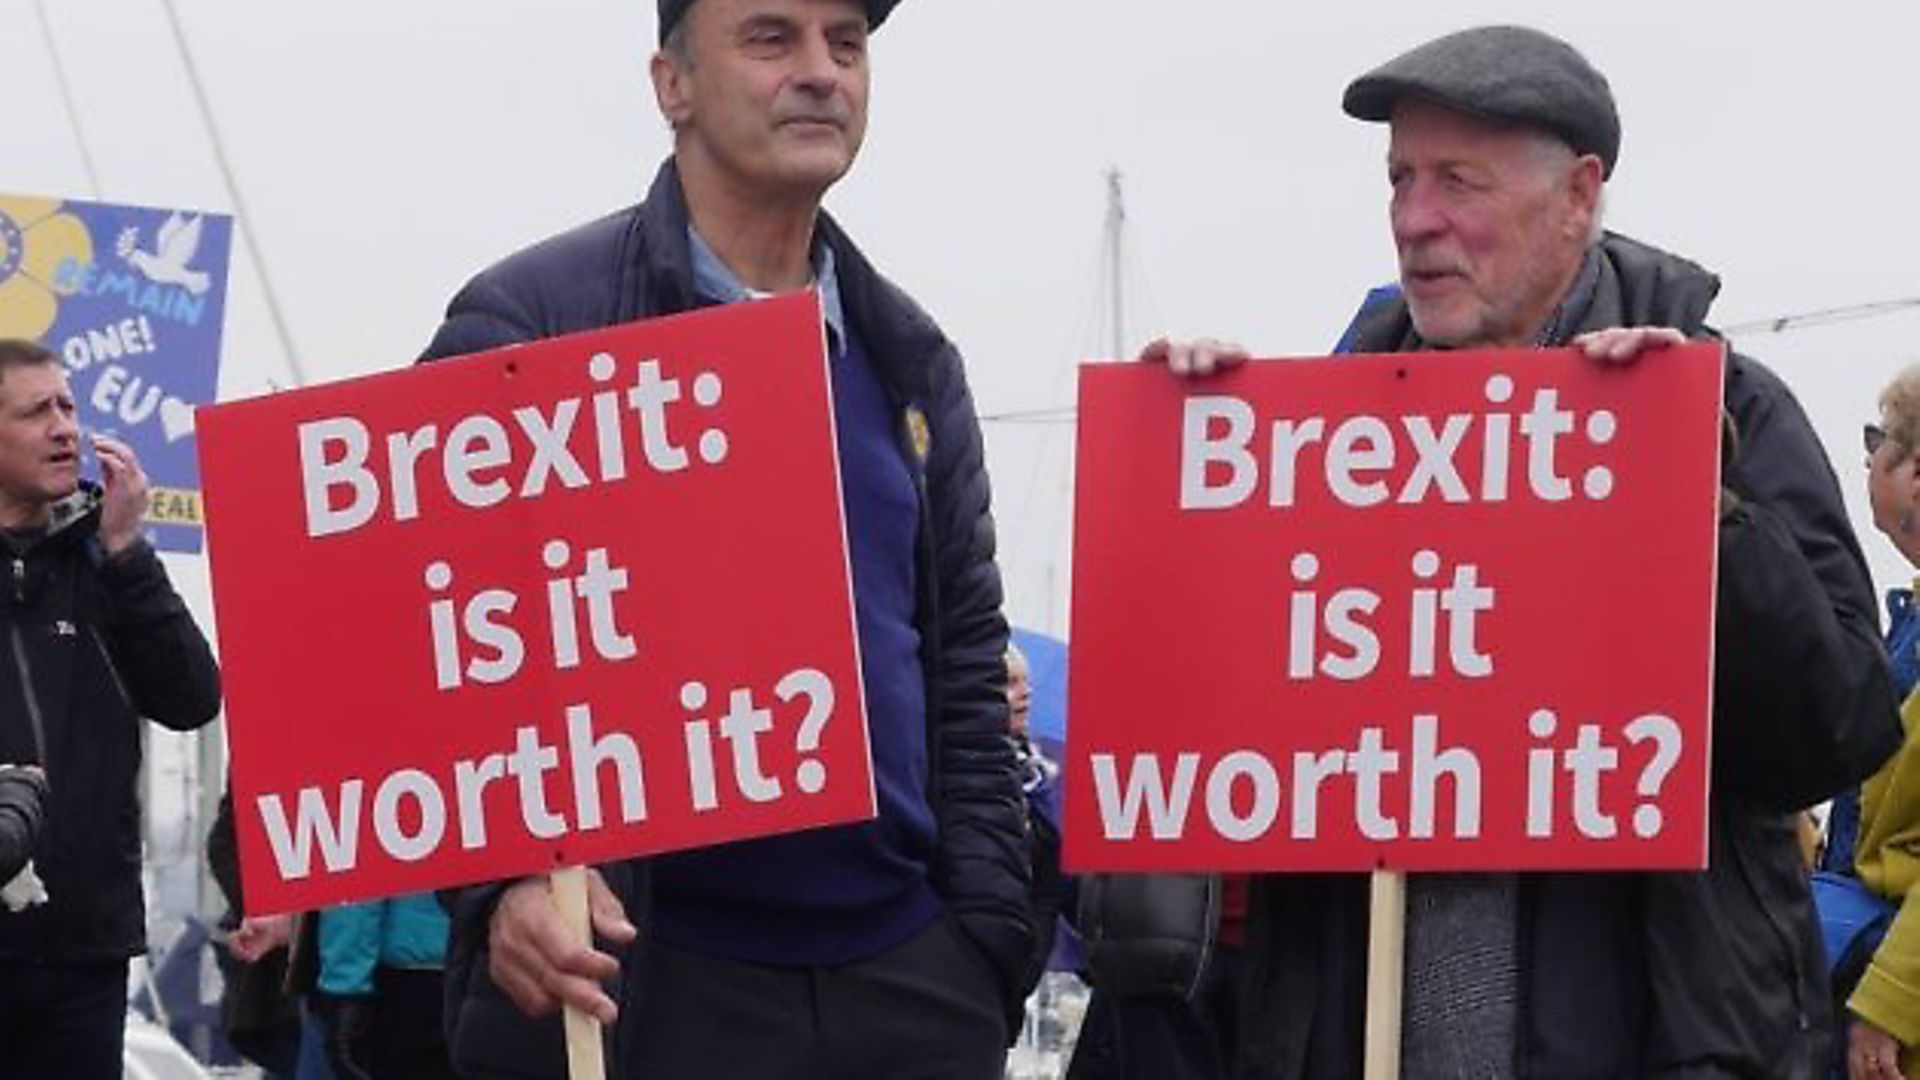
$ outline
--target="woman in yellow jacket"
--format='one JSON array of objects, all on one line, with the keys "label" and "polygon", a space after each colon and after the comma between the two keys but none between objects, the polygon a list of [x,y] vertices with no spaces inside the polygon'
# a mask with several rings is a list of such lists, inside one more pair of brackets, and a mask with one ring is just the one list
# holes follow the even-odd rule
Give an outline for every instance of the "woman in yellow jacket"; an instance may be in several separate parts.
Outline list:
[{"label": "woman in yellow jacket", "polygon": [[1853,1018],[1848,1037],[1848,1062],[1850,1079],[1920,1077],[1920,1055],[1909,1049],[1920,1043],[1920,695],[1910,695],[1901,709],[1906,739],[1901,749],[1862,790],[1862,834],[1856,865],[1860,878],[1871,891],[1898,904],[1893,920],[1847,1003]]},{"label": "woman in yellow jacket", "polygon": [[[1902,708],[1903,746],[1863,787],[1856,866],[1859,878],[1871,891],[1896,905],[1894,917],[1847,1002],[1853,1019],[1846,1036],[1850,1079],[1920,1077],[1920,955],[1920,692],[1908,694]],[[1920,364],[1908,366],[1886,388],[1880,397],[1881,423],[1866,428],[1868,488],[1875,526],[1920,570]],[[1896,685],[1911,685],[1913,669],[1919,661],[1920,615],[1913,606],[1913,593],[1901,589],[1889,598],[1892,624],[1887,635]]]}]

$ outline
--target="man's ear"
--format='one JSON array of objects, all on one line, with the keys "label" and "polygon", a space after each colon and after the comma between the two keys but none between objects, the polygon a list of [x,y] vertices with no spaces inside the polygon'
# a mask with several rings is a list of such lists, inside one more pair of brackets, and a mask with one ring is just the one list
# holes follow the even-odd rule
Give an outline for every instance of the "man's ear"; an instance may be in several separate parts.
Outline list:
[{"label": "man's ear", "polygon": [[692,110],[692,95],[687,65],[663,49],[652,56],[649,68],[659,110],[671,128],[679,129],[690,117]]},{"label": "man's ear", "polygon": [[1578,236],[1569,238],[1584,241],[1592,234],[1595,220],[1600,211],[1601,198],[1604,187],[1604,166],[1599,157],[1590,153],[1578,157],[1568,177],[1568,195],[1572,211],[1568,218],[1569,228],[1578,231]]}]

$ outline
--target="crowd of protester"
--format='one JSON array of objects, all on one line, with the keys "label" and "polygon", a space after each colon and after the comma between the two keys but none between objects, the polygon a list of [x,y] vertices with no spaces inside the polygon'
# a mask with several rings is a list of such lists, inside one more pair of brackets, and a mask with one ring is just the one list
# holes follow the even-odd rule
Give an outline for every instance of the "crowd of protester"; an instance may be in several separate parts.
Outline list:
[{"label": "crowd of protester", "polygon": [[[1069,1076],[1150,1080],[1359,1076],[1369,907],[1363,874],[1063,874],[1058,770],[1027,737],[1028,666],[1008,645],[980,433],[958,350],[820,206],[865,139],[871,40],[899,0],[661,0],[652,86],[675,143],[642,202],[488,267],[455,296],[422,361],[802,288],[821,292],[878,815],[873,821],[610,864],[590,871],[594,941],[573,941],[537,877],[288,915],[247,911],[227,809],[209,844],[231,909],[224,923],[229,1033],[275,1077],[563,1077],[562,1006],[601,1021],[615,1077],[999,1077],[1028,995],[1050,961],[1070,964],[1094,989]],[[1905,909],[1920,874],[1920,753],[1913,749],[1920,634],[1910,589],[1895,591],[1883,640],[1869,576],[1831,468],[1791,390],[1756,358],[1728,350],[1724,394],[1708,860],[1703,872],[1414,874],[1409,890],[1401,1070],[1411,1077],[1920,1077],[1920,927]],[[211,721],[221,702],[215,659],[143,534],[148,485],[131,448],[92,436],[104,482],[82,481],[72,393],[57,357],[26,341],[0,341],[0,536],[10,657],[0,669],[0,1077],[119,1077],[127,961],[145,950],[134,795],[141,717],[184,731]],[[1719,340],[1709,316],[1719,280],[1692,261],[1603,227],[1604,194],[1622,147],[1609,81],[1567,42],[1525,27],[1480,27],[1438,37],[1359,76],[1344,89],[1344,112],[1384,128],[1399,289],[1371,296],[1342,339],[1354,353],[1565,346],[1605,365],[1646,364],[1680,342]],[[1863,446],[1875,529],[1920,568],[1920,366],[1888,385]],[[1208,339],[1151,342],[1140,356],[1184,380],[1246,361],[1244,347]],[[1798,839],[1803,812],[1834,800],[1817,875]]]}]

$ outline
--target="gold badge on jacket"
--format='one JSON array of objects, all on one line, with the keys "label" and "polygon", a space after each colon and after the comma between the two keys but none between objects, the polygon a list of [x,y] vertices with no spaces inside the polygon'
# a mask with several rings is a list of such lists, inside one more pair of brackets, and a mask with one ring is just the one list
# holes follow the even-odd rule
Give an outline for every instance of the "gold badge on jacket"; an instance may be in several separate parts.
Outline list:
[{"label": "gold badge on jacket", "polygon": [[920,466],[925,467],[929,458],[931,447],[931,436],[929,424],[923,411],[916,405],[908,405],[905,411],[906,427],[915,456]]}]

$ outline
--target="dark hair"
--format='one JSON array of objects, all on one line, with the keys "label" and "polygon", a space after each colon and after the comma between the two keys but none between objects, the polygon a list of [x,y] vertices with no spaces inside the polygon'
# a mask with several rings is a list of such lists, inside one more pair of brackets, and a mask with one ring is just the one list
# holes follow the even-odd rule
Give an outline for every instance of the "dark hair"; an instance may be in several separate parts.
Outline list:
[{"label": "dark hair", "polygon": [[35,342],[23,339],[0,338],[0,378],[14,368],[40,366],[59,363],[57,355]]},{"label": "dark hair", "polygon": [[661,44],[661,50],[670,56],[684,68],[692,68],[695,59],[685,20],[675,22],[670,30],[665,34]]}]

